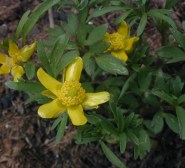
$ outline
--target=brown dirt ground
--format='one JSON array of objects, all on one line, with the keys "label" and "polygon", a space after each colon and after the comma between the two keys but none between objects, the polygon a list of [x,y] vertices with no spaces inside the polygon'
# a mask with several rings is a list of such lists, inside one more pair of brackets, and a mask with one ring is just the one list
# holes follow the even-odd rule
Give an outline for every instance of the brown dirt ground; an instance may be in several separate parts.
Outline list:
[{"label": "brown dirt ground", "polygon": [[[66,129],[66,133],[63,139],[59,145],[55,145],[55,132],[50,129],[52,121],[42,119],[37,116],[37,104],[25,105],[24,101],[28,97],[23,93],[11,90],[5,87],[4,82],[12,78],[9,76],[0,76],[0,168],[79,168],[115,168],[107,160],[101,151],[100,146],[96,143],[85,145],[76,145],[74,139],[76,132],[74,127],[70,126]],[[157,147],[150,152],[146,157],[141,160],[133,160],[133,152],[132,148],[129,144],[127,150],[124,155],[120,155],[116,146],[111,146],[117,155],[126,162],[129,168],[185,168],[185,142],[179,139],[179,137],[171,132],[168,128],[165,128],[163,132],[158,135],[155,139],[158,143]],[[1,0],[0,3],[1,8],[0,13],[0,41],[2,41],[7,35],[11,37],[15,30],[21,16],[27,9],[32,9],[42,1],[36,0]],[[49,25],[47,15],[45,15],[38,26],[34,30],[31,38],[39,37],[44,39],[47,35],[45,31]],[[178,7],[178,5],[174,8],[177,14],[176,16],[178,21],[184,20],[185,16],[185,4],[183,1]],[[149,43],[151,43],[159,38],[156,33],[152,33],[153,29],[148,29],[146,33],[155,34],[148,39]]]}]

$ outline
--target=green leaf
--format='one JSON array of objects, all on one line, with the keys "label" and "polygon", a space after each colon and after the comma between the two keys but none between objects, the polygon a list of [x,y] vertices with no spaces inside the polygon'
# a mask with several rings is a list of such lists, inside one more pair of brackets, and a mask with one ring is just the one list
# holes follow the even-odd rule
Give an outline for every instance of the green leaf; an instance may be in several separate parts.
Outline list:
[{"label": "green leaf", "polygon": [[99,9],[94,10],[92,14],[91,13],[87,20],[88,21],[95,17],[98,17],[107,13],[115,11],[123,10],[127,7],[123,7],[116,6],[112,7],[106,7]]},{"label": "green leaf", "polygon": [[176,29],[176,25],[174,21],[170,17],[165,15],[169,10],[154,9],[151,9],[148,13],[148,15],[154,18],[160,19],[164,21],[170,25],[175,29]]},{"label": "green leaf", "polygon": [[90,32],[92,31],[90,30],[94,27],[92,25],[84,24],[85,23],[80,23],[77,30],[76,36],[79,44],[83,46],[84,46],[87,36],[87,33]]},{"label": "green leaf", "polygon": [[67,45],[69,39],[66,35],[62,35],[60,36],[59,36],[55,43],[50,55],[50,66],[52,67],[53,75],[54,76],[56,77],[60,71],[59,69],[59,65],[61,69],[61,64],[60,66],[61,61],[60,61],[63,54]]},{"label": "green leaf", "polygon": [[16,30],[15,37],[15,41],[17,41],[19,37],[24,26],[28,19],[28,15],[30,14],[30,10],[29,10],[25,12],[22,17],[21,20],[20,20]]},{"label": "green leaf", "polygon": [[48,34],[54,38],[56,38],[63,34],[64,34],[64,29],[63,31],[62,27],[57,26],[54,28],[49,28],[48,30]]},{"label": "green leaf", "polygon": [[23,82],[22,81],[16,82],[9,81],[5,83],[6,86],[12,89],[20,91],[28,92],[32,93],[36,92],[37,93],[43,91],[45,89],[40,83],[36,82],[29,82],[31,81]]},{"label": "green leaf", "polygon": [[177,117],[175,115],[168,113],[164,113],[163,115],[165,119],[165,121],[168,126],[173,132],[178,133],[179,133],[179,127]]},{"label": "green leaf", "polygon": [[148,0],[142,0],[142,4],[145,5],[147,1]]},{"label": "green leaf", "polygon": [[39,104],[43,104],[47,103],[51,101],[51,99],[47,97],[42,95],[41,93],[36,92],[32,93],[34,92],[30,93],[27,92],[29,96],[29,97],[25,102],[25,104],[28,104],[34,101],[35,101]]},{"label": "green leaf", "polygon": [[76,144],[87,144],[92,142],[100,140],[99,139],[99,137],[95,136],[94,137],[92,136],[88,137],[84,137],[80,140],[78,139],[76,140]]},{"label": "green leaf", "polygon": [[88,120],[88,122],[92,124],[96,124],[100,122],[101,122],[101,118],[96,115],[92,114],[88,115],[86,113],[86,116]]},{"label": "green leaf", "polygon": [[106,144],[102,141],[100,141],[101,147],[103,152],[107,158],[111,163],[119,168],[126,168],[125,164],[114,154]]},{"label": "green leaf", "polygon": [[79,52],[76,50],[72,50],[74,51],[70,51],[66,53],[60,58],[58,66],[58,70],[57,75],[59,73],[68,65],[79,55]]},{"label": "green leaf", "polygon": [[180,94],[181,95],[182,90],[184,86],[184,82],[182,82],[181,78],[178,76],[176,76],[174,80],[172,77],[171,85],[173,92],[173,94],[177,96],[177,98]]},{"label": "green leaf", "polygon": [[[120,89],[117,87],[108,87],[107,90],[110,94],[111,95],[111,99],[110,100],[116,103],[118,102],[118,98],[120,94]],[[102,90],[106,90],[104,88],[104,86]]]},{"label": "green leaf", "polygon": [[89,13],[89,8],[87,5],[84,9],[79,11],[78,17],[80,21],[80,22],[85,23],[86,20]]},{"label": "green leaf", "polygon": [[127,116],[125,120],[125,128],[130,127],[131,123],[132,124],[135,114],[133,112]]},{"label": "green leaf", "polygon": [[153,94],[159,97],[160,98],[173,106],[177,103],[176,102],[173,98],[174,97],[172,97],[163,91],[155,90],[156,91],[152,91],[152,95]]},{"label": "green leaf", "polygon": [[147,22],[147,13],[143,13],[138,27],[137,32],[137,36],[140,36],[143,32],[146,26]]},{"label": "green leaf", "polygon": [[152,12],[160,13],[166,15],[172,14],[173,11],[168,9],[158,9],[157,8],[150,10],[149,13]]},{"label": "green leaf", "polygon": [[102,119],[101,123],[100,123],[102,127],[102,129],[106,130],[106,132],[110,132],[112,134],[117,134],[117,131],[115,127],[112,123],[105,119]]},{"label": "green leaf", "polygon": [[183,21],[182,24],[182,26],[185,32],[185,21]]},{"label": "green leaf", "polygon": [[93,78],[94,76],[94,74],[96,66],[95,61],[93,57],[92,58],[90,53],[86,53],[83,57],[84,68],[86,72],[89,76]]},{"label": "green leaf", "polygon": [[59,0],[46,0],[38,6],[30,16],[28,20],[23,28],[23,35],[25,40],[26,38],[35,25],[36,23],[44,12],[45,12],[50,8],[55,5],[59,2],[61,1]]},{"label": "green leaf", "polygon": [[36,67],[34,63],[30,62],[24,64],[24,68],[26,73],[26,75],[28,79],[29,80],[33,79],[34,75],[35,75],[35,71]]},{"label": "green leaf", "polygon": [[166,46],[159,48],[157,52],[158,56],[162,59],[163,59],[168,63],[174,63],[182,61],[185,61],[185,52],[183,52],[180,48],[171,46]]},{"label": "green leaf", "polygon": [[180,138],[184,140],[185,140],[185,109],[179,106],[176,107],[176,112],[179,125],[179,130]]},{"label": "green leaf", "polygon": [[80,12],[80,10],[84,10],[84,8],[88,5],[88,1],[86,0],[82,0],[78,2],[81,2],[77,4],[79,5],[77,7]]},{"label": "green leaf", "polygon": [[132,132],[133,131],[129,129],[128,131],[127,129],[127,133],[126,133],[128,137],[134,144],[139,145],[139,140],[137,136]]},{"label": "green leaf", "polygon": [[90,46],[90,51],[91,53],[100,54],[107,50],[107,49],[109,45],[109,44],[103,41],[99,41],[101,42],[98,42]]},{"label": "green leaf", "polygon": [[90,34],[89,35],[87,41],[85,41],[85,45],[91,45],[103,40],[108,27],[108,26],[107,24],[103,24],[99,26],[94,28]]},{"label": "green leaf", "polygon": [[151,127],[154,133],[156,134],[162,131],[164,125],[164,121],[163,118],[162,113],[159,112],[155,114],[153,118],[151,123]]},{"label": "green leaf", "polygon": [[102,84],[108,87],[111,86],[118,86],[119,87],[123,86],[124,83],[123,78],[124,77],[118,76],[120,77],[110,77],[105,80],[105,82],[104,80]]},{"label": "green leaf", "polygon": [[91,93],[89,92],[94,92],[94,89],[91,82],[84,82],[83,81],[82,86],[85,90],[86,92]]},{"label": "green leaf", "polygon": [[61,121],[61,120],[63,116],[62,115],[60,116],[56,119],[55,120],[52,125],[51,128],[53,131],[56,127],[57,129],[57,127]]},{"label": "green leaf", "polygon": [[130,82],[135,79],[136,75],[134,72],[133,74],[129,76],[129,77],[124,84],[120,93],[119,99],[123,96],[128,89],[129,87]]},{"label": "green leaf", "polygon": [[133,15],[131,14],[135,12],[134,11],[132,8],[131,10],[125,11],[126,12],[122,14],[116,18],[115,23],[116,25],[120,23],[120,22],[124,20],[130,15]]},{"label": "green leaf", "polygon": [[144,97],[142,99],[143,102],[148,104],[154,107],[158,108],[160,105],[160,103],[156,96],[153,96],[155,95],[148,93],[150,92],[145,92]]},{"label": "green leaf", "polygon": [[152,75],[150,71],[151,71],[151,70],[147,68],[142,68],[144,69],[141,69],[138,75],[138,79],[139,87],[141,92],[146,92],[146,91],[149,87],[152,79]]},{"label": "green leaf", "polygon": [[43,41],[39,41],[37,45],[37,54],[39,62],[42,66],[43,67],[48,71],[46,72],[50,72],[51,75],[50,69],[50,65],[47,55],[45,51],[45,47]]},{"label": "green leaf", "polygon": [[177,101],[178,103],[179,104],[180,104],[185,102],[185,94],[184,94],[180,96]]},{"label": "green leaf", "polygon": [[109,102],[109,106],[110,110],[112,113],[115,119],[117,118],[117,101],[114,101],[114,97],[111,96],[111,98]]},{"label": "green leaf", "polygon": [[125,152],[127,141],[127,137],[125,133],[124,132],[120,134],[120,152],[123,153]]},{"label": "green leaf", "polygon": [[185,52],[185,34],[184,34],[180,32],[175,29],[170,29],[173,35],[176,40],[181,46],[184,50]]},{"label": "green leaf", "polygon": [[128,75],[128,71],[124,64],[123,65],[122,61],[110,55],[102,55],[104,56],[100,56],[95,58],[96,60],[96,62],[100,68],[108,72],[116,75],[117,74],[124,75]]},{"label": "green leaf", "polygon": [[148,134],[145,130],[141,129],[139,131],[138,129],[139,139],[139,143],[140,141],[139,145],[134,145],[134,159],[137,159],[140,155],[140,159],[141,158],[145,156],[148,151],[149,153],[150,147],[151,149],[150,139]]},{"label": "green leaf", "polygon": [[125,120],[126,120],[125,116],[122,115],[126,112],[128,111],[119,108],[118,107],[116,111],[117,113],[116,117],[114,117],[115,119],[115,121],[118,127],[118,132],[123,132],[125,128],[125,122],[126,124]]},{"label": "green leaf", "polygon": [[56,143],[59,144],[64,134],[67,123],[68,117],[67,113],[63,113],[60,123],[58,127],[56,138]]},{"label": "green leaf", "polygon": [[181,0],[167,0],[165,6],[166,9],[170,9],[175,6],[175,4],[179,2]]},{"label": "green leaf", "polygon": [[73,13],[69,13],[68,15],[68,19],[67,22],[68,20],[67,27],[67,33],[68,31],[71,35],[75,35],[78,27],[78,22],[77,15],[76,17]]}]

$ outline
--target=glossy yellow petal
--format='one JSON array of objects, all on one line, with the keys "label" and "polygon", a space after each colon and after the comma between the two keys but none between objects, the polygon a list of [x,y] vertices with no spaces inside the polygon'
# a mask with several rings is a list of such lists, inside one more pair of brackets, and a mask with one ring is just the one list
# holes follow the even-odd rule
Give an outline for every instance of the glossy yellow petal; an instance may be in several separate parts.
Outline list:
[{"label": "glossy yellow petal", "polygon": [[38,111],[38,115],[43,118],[54,118],[58,116],[60,114],[66,110],[66,107],[62,105],[61,101],[57,99],[54,100],[49,103],[43,105],[39,107]]},{"label": "glossy yellow petal", "polygon": [[14,78],[14,82],[15,80],[17,83],[18,79],[19,79],[23,76],[24,72],[23,68],[20,66],[17,65],[13,67],[11,71],[12,74]]},{"label": "glossy yellow petal", "polygon": [[10,57],[14,58],[18,58],[16,57],[20,56],[20,50],[17,45],[13,42],[9,42],[9,48],[8,52]]},{"label": "glossy yellow petal", "polygon": [[0,75],[3,74],[9,74],[11,69],[12,68],[8,65],[4,64],[1,66],[0,67]]},{"label": "glossy yellow petal", "polygon": [[128,38],[130,32],[130,28],[129,27],[125,21],[122,21],[120,24],[120,25],[117,31],[119,34],[123,35],[124,39]]},{"label": "glossy yellow petal", "polygon": [[83,109],[81,105],[77,105],[75,106],[71,106],[67,107],[67,111],[70,118],[73,124],[74,125],[79,126],[77,125],[82,125],[86,124],[87,120],[86,116],[84,114]]},{"label": "glossy yellow petal", "polygon": [[105,103],[105,102],[109,101],[110,97],[110,94],[107,92],[99,92],[97,93],[86,93],[86,97],[83,103],[82,102],[83,107],[88,108],[97,108],[99,104]]},{"label": "glossy yellow petal", "polygon": [[2,64],[6,62],[6,58],[8,58],[2,53],[0,53],[0,64]]},{"label": "glossy yellow petal", "polygon": [[68,65],[66,69],[65,77],[65,81],[67,81],[74,80],[79,81],[83,67],[83,62],[81,57],[76,57],[73,62]]},{"label": "glossy yellow petal", "polygon": [[116,57],[125,62],[126,60],[127,62],[128,57],[124,50],[114,50],[116,51],[112,51],[111,54]]},{"label": "glossy yellow petal", "polygon": [[59,91],[62,85],[62,83],[58,81],[54,78],[48,74],[41,68],[39,68],[39,70],[37,72],[37,76],[39,80],[42,84],[43,86],[49,90],[54,94],[57,95],[58,93],[58,89]]},{"label": "glossy yellow petal", "polygon": [[51,91],[47,90],[45,90],[40,93],[45,96],[50,98],[55,99],[57,98],[56,95],[54,95]]},{"label": "glossy yellow petal", "polygon": [[25,62],[29,59],[35,50],[37,42],[36,44],[36,40],[35,42],[29,45],[24,46],[20,51],[20,61]]},{"label": "glossy yellow petal", "polygon": [[135,41],[136,43],[139,39],[140,38],[136,36],[131,38],[130,38],[126,40],[125,41],[125,45],[124,50],[128,52],[132,50],[134,43]]}]

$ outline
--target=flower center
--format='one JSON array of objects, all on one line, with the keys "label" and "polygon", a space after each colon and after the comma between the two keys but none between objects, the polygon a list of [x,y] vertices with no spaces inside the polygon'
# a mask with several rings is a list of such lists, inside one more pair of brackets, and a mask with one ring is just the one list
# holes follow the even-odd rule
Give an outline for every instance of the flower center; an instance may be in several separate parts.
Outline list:
[{"label": "flower center", "polygon": [[6,59],[6,63],[5,64],[12,67],[15,65],[15,62],[13,58],[11,58],[7,57]]},{"label": "flower center", "polygon": [[81,85],[82,84],[77,81],[65,81],[62,86],[59,92],[58,98],[62,101],[65,106],[70,106],[77,105],[82,103],[85,97],[85,91]]},{"label": "flower center", "polygon": [[110,34],[110,44],[111,42],[110,48],[114,50],[117,50],[125,48],[124,47],[124,39],[123,35],[122,35],[118,33],[112,33],[114,34]]}]

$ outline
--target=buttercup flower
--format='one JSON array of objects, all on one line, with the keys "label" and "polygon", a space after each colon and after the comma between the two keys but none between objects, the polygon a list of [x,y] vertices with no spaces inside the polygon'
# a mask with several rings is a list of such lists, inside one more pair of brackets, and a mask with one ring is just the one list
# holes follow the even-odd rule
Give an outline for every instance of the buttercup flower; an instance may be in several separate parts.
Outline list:
[{"label": "buttercup flower", "polygon": [[106,50],[109,52],[114,56],[125,62],[128,58],[127,53],[131,51],[133,47],[134,42],[138,41],[139,39],[140,38],[136,36],[129,38],[130,30],[129,26],[125,23],[127,22],[122,21],[117,31],[117,32],[110,34],[107,32],[106,32],[104,40],[110,44],[109,48]]},{"label": "buttercup flower", "polygon": [[53,99],[55,99],[54,100],[50,102],[39,107],[38,112],[39,116],[43,118],[54,118],[58,116],[60,114],[66,110],[74,126],[75,125],[83,125],[87,122],[87,118],[84,114],[83,109],[87,109],[98,108],[98,105],[106,102],[110,100],[110,96],[108,92],[88,93],[86,93],[86,92],[79,81],[81,74],[83,66],[83,62],[81,58],[82,57],[76,57],[74,61],[70,64],[67,67],[65,73],[65,78],[63,83],[60,82],[55,79],[48,74],[41,68],[37,71],[37,75],[39,80],[45,88],[49,89],[45,91],[44,90],[43,94]]},{"label": "buttercup flower", "polygon": [[0,75],[3,74],[7,74],[11,73],[13,75],[14,79],[14,81],[18,81],[19,77],[20,79],[24,73],[23,67],[19,65],[21,62],[25,62],[30,58],[34,51],[36,47],[36,42],[32,43],[31,45],[27,45],[20,49],[18,47],[14,42],[10,42],[9,44],[9,48],[8,52],[9,56],[6,55],[2,53],[0,53],[0,64],[3,64],[0,67]]}]

